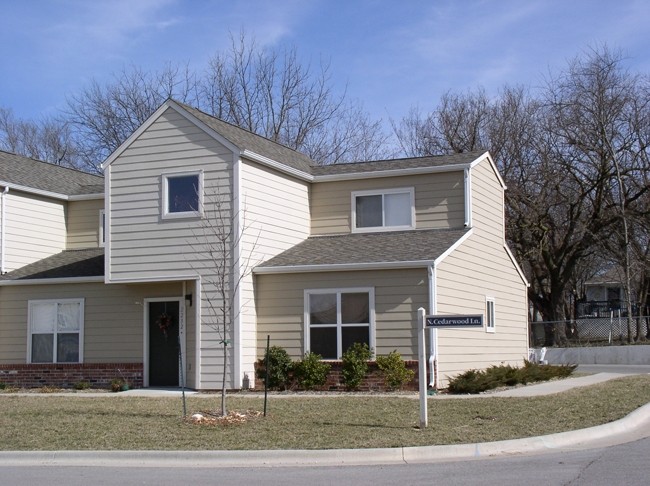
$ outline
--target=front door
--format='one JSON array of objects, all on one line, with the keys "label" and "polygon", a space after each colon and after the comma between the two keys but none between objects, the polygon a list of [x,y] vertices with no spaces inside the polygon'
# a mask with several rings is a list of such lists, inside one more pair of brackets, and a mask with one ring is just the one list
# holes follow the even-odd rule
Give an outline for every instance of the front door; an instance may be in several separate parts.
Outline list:
[{"label": "front door", "polygon": [[179,386],[179,301],[149,301],[148,306],[149,320],[148,324],[149,334],[149,386]]}]

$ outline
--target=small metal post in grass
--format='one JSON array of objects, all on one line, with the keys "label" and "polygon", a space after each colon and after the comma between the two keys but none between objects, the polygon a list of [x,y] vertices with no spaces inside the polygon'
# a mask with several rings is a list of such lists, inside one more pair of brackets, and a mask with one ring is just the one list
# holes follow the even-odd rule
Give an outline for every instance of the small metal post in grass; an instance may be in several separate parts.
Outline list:
[{"label": "small metal post in grass", "polygon": [[265,360],[265,368],[264,391],[264,405],[263,416],[266,417],[267,407],[268,388],[269,372],[269,355],[270,339],[270,335],[267,335],[267,342]]},{"label": "small metal post in grass", "polygon": [[180,339],[180,334],[177,339],[178,339],[178,350],[179,360],[180,378],[182,394],[182,398],[183,418],[187,416],[186,406],[185,385],[184,374],[182,354],[182,349]]}]

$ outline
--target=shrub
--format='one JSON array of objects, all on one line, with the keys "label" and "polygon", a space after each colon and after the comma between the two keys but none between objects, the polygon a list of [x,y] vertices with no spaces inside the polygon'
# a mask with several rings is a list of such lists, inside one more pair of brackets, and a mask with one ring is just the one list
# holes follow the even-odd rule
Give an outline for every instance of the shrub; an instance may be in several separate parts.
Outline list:
[{"label": "shrub", "polygon": [[402,359],[400,353],[395,350],[385,356],[377,356],[376,359],[377,365],[384,379],[384,383],[388,389],[399,389],[413,379],[415,372],[406,368],[406,364]]},{"label": "shrub", "polygon": [[342,355],[342,380],[347,390],[357,390],[368,370],[368,362],[372,357],[372,352],[366,343],[355,343]]},{"label": "shrub", "polygon": [[6,384],[2,382],[0,382],[0,390],[5,390],[6,388]]},{"label": "shrub", "polygon": [[328,374],[331,368],[329,364],[322,361],[322,357],[316,353],[308,352],[304,355],[302,360],[293,364],[294,377],[301,388],[308,390],[323,386],[326,383]]},{"label": "shrub", "polygon": [[503,386],[511,386],[549,380],[553,378],[561,378],[570,376],[578,365],[543,365],[525,361],[523,368],[516,368],[509,365],[492,366],[483,371],[469,370],[455,377],[449,381],[448,392],[458,394],[475,394]]},{"label": "shrub", "polygon": [[123,379],[118,378],[114,378],[111,382],[111,391],[116,392],[118,392],[123,391],[122,390],[125,385],[125,383]]},{"label": "shrub", "polygon": [[265,354],[264,358],[259,360],[256,374],[259,379],[266,380],[266,359],[268,354],[268,364],[269,370],[267,387],[271,389],[286,389],[290,381],[290,373],[292,365],[292,361],[287,352],[284,348],[277,346],[272,346]]},{"label": "shrub", "polygon": [[74,383],[73,388],[76,390],[85,390],[90,388],[90,383],[86,381],[81,381]]}]

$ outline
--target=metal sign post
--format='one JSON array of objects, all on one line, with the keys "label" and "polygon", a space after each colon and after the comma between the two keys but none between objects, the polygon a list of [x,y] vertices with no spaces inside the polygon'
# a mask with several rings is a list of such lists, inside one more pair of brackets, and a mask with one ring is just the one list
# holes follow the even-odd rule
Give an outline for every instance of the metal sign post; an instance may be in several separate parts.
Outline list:
[{"label": "metal sign post", "polygon": [[426,366],[427,362],[426,355],[426,342],[425,338],[426,328],[426,312],[424,308],[418,308],[418,358],[419,380],[420,408],[420,423],[419,428],[423,429],[427,427],[428,423],[427,396],[427,381]]}]

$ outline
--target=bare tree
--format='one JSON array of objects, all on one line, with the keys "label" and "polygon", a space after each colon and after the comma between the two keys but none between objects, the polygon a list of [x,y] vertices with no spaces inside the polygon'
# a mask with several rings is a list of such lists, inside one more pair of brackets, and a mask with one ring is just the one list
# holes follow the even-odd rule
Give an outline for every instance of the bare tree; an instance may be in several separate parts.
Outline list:
[{"label": "bare tree", "polygon": [[[392,123],[400,144],[411,156],[484,149],[489,148],[500,167],[508,187],[506,194],[507,235],[530,280],[529,299],[536,310],[548,321],[563,321],[568,318],[566,301],[575,286],[578,269],[599,247],[601,241],[621,226],[623,207],[626,217],[647,211],[640,202],[649,189],[647,184],[630,183],[634,180],[647,180],[647,134],[649,130],[647,107],[649,100],[647,79],[631,75],[623,69],[621,56],[602,47],[572,61],[566,70],[549,80],[546,87],[534,98],[521,88],[505,88],[496,99],[489,101],[481,89],[460,95],[446,94],[437,109],[426,116],[414,111],[399,124]],[[555,328],[555,342],[562,345],[566,340],[566,328],[558,324]]]},{"label": "bare tree", "polygon": [[229,50],[217,54],[211,59],[207,73],[203,79],[200,106],[205,111],[217,117],[306,154],[319,163],[365,160],[390,154],[387,148],[387,136],[382,129],[380,120],[372,121],[359,103],[347,101],[345,91],[338,95],[332,87],[328,63],[321,62],[315,70],[311,65],[300,63],[296,48],[280,49],[261,49],[242,32],[238,37],[232,36]]},{"label": "bare tree", "polygon": [[239,316],[242,310],[236,297],[245,279],[251,274],[253,264],[252,260],[257,244],[255,239],[248,247],[241,249],[245,236],[251,230],[247,224],[244,210],[240,213],[234,209],[227,195],[216,192],[207,196],[203,208],[200,227],[194,231],[194,237],[190,244],[198,258],[192,259],[189,263],[202,274],[203,286],[203,301],[199,298],[199,305],[204,305],[207,312],[203,324],[211,328],[217,334],[222,354],[220,415],[227,415],[226,393],[228,372],[230,364],[229,354],[231,349],[233,329],[232,324]]},{"label": "bare tree", "polygon": [[69,125],[62,121],[52,118],[47,118],[38,122],[29,121],[16,118],[10,109],[0,108],[0,148],[4,150],[32,158],[68,167],[80,168],[79,163],[78,150],[73,138]]},{"label": "bare tree", "polygon": [[68,100],[65,118],[75,132],[75,138],[86,166],[97,171],[102,161],[115,150],[167,99],[172,97],[182,102],[197,103],[197,81],[187,65],[183,66],[168,64],[162,70],[152,73],[133,66],[114,76],[114,81],[103,86],[94,80],[81,93],[71,96]]}]

